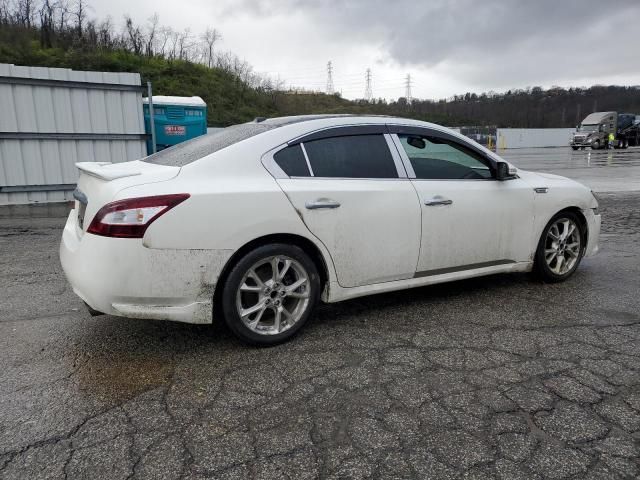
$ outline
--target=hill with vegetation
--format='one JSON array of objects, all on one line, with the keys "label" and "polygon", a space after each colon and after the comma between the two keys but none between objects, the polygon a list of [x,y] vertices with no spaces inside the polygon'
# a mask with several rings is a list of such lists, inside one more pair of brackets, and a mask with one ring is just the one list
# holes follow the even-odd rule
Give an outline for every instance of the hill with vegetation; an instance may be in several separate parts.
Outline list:
[{"label": "hill with vegetation", "polygon": [[492,125],[502,127],[573,127],[590,112],[611,110],[640,113],[640,87],[600,86],[567,89],[556,87],[547,90],[537,87],[509,91],[505,93],[468,93],[441,100],[414,100],[409,104],[405,98],[389,101],[382,99],[349,101],[339,96],[301,90],[283,90],[282,84],[256,74],[249,65],[231,52],[220,52],[217,47],[221,33],[211,28],[197,36],[187,30],[180,32],[159,24],[157,16],[152,17],[146,25],[137,25],[127,16],[120,34],[111,20],[89,20],[87,16],[88,6],[85,0],[22,0],[14,2],[0,0],[0,62],[21,65],[59,67],[85,70],[139,72],[144,82],[151,81],[155,95],[201,96],[208,105],[208,122],[210,126],[224,126],[250,120],[259,116],[267,117],[316,113],[352,113],[403,116],[449,125]]}]

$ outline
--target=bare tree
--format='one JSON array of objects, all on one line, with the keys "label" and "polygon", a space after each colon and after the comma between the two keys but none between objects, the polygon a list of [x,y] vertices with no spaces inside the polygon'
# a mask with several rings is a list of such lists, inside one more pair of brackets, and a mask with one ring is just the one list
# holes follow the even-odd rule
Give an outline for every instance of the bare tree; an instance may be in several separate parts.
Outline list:
[{"label": "bare tree", "polygon": [[159,47],[158,52],[161,57],[167,57],[167,45],[170,41],[172,37],[172,28],[165,26],[161,26],[158,31],[158,35],[159,41],[158,40]]},{"label": "bare tree", "polygon": [[67,27],[68,17],[70,16],[70,12],[71,8],[68,0],[58,0],[56,3],[58,32],[63,32]]},{"label": "bare tree", "polygon": [[148,19],[147,36],[146,41],[145,52],[147,56],[154,56],[154,49],[159,22],[159,17],[157,13],[155,13]]},{"label": "bare tree", "polygon": [[179,33],[172,29],[169,29],[169,34],[170,50],[168,53],[167,58],[171,60],[176,58],[177,56],[177,52],[179,36]]},{"label": "bare tree", "polygon": [[33,21],[36,14],[35,0],[16,0],[15,9],[15,14],[17,23],[29,28],[33,25]]},{"label": "bare tree", "polygon": [[10,0],[0,0],[0,24],[8,24],[10,23],[11,15],[11,5],[9,1]]},{"label": "bare tree", "polygon": [[201,36],[201,38],[204,43],[205,62],[208,67],[211,68],[213,64],[214,60],[214,48],[216,43],[223,37],[217,29],[209,27]]},{"label": "bare tree", "polygon": [[43,0],[39,10],[40,26],[40,43],[43,48],[52,48],[52,38],[54,34],[55,26],[54,24],[55,6],[50,0]]},{"label": "bare tree", "polygon": [[78,36],[82,37],[84,25],[87,17],[87,11],[89,7],[86,0],[76,0],[73,9],[72,14],[76,20],[76,27],[78,32]]},{"label": "bare tree", "polygon": [[144,40],[139,26],[134,25],[133,21],[129,15],[125,15],[125,30],[127,37],[127,42],[132,52],[138,55],[142,54]]},{"label": "bare tree", "polygon": [[114,48],[114,29],[112,20],[113,19],[109,16],[99,24],[97,28],[97,42],[99,47],[104,48]]},{"label": "bare tree", "polygon": [[178,50],[177,54],[179,59],[184,60],[189,60],[189,51],[192,45],[191,41],[192,37],[191,35],[190,28],[186,28],[184,31],[179,34],[177,40]]}]

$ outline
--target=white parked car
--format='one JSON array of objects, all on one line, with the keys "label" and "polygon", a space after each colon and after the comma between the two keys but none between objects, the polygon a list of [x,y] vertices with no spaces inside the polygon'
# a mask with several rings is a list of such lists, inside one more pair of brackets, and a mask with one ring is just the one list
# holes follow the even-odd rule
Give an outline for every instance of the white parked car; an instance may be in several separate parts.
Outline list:
[{"label": "white parked car", "polygon": [[335,302],[360,296],[497,273],[535,271],[547,282],[563,281],[574,273],[582,257],[597,252],[600,223],[597,201],[589,189],[567,178],[518,170],[493,153],[465,137],[438,125],[400,118],[352,116],[305,116],[267,119],[239,125],[191,140],[138,161],[122,163],[77,163],[80,173],[75,205],[67,220],[60,249],[61,264],[74,290],[94,313],[208,324],[218,314],[238,337],[254,344],[275,344],[289,338],[307,322],[318,301]]}]

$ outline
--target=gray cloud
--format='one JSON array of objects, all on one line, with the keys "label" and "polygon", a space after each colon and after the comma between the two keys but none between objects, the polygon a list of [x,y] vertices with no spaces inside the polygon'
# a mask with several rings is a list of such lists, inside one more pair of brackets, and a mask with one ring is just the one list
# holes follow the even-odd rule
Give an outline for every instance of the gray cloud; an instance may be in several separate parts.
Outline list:
[{"label": "gray cloud", "polygon": [[179,30],[189,28],[196,34],[211,26],[219,29],[224,37],[217,48],[232,51],[248,61],[260,72],[287,80],[291,85],[320,90],[324,88],[326,61],[333,60],[336,87],[351,99],[364,93],[364,70],[372,67],[374,94],[394,98],[404,93],[404,76],[410,72],[414,81],[414,96],[438,98],[468,91],[502,90],[537,85],[585,86],[600,83],[640,84],[640,63],[637,52],[640,0],[618,0],[606,3],[601,0],[218,0],[189,0],[188,7],[174,0],[89,0],[99,18],[111,14],[117,21],[126,12],[143,25],[154,11],[159,13],[161,22]]},{"label": "gray cloud", "polygon": [[597,84],[598,78],[640,73],[637,50],[637,25],[640,19],[640,0],[621,0],[609,3],[593,0],[549,0],[527,1],[485,0],[481,2],[471,0],[396,1],[380,0],[328,0],[312,2],[301,0],[235,0],[225,14],[255,15],[264,18],[274,15],[302,14],[311,21],[322,26],[331,40],[342,42],[367,42],[380,48],[382,60],[388,59],[407,67],[424,67],[457,77],[464,76],[464,83],[496,88],[520,85],[564,83],[579,79],[591,78]]}]

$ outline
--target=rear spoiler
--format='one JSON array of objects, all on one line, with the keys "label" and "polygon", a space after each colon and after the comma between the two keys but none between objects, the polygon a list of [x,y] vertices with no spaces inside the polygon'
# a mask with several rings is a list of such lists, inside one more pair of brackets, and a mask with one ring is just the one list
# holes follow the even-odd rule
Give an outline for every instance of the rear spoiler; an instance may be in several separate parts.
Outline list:
[{"label": "rear spoiler", "polygon": [[89,175],[108,181],[114,180],[120,178],[139,175],[142,173],[138,171],[121,169],[119,171],[116,165],[114,169],[108,166],[115,165],[110,162],[79,162],[74,165],[81,171]]}]

